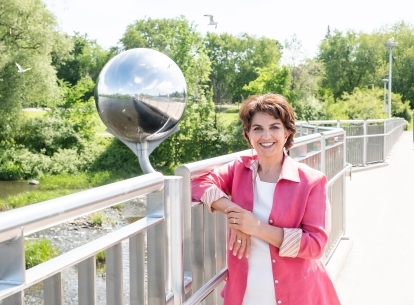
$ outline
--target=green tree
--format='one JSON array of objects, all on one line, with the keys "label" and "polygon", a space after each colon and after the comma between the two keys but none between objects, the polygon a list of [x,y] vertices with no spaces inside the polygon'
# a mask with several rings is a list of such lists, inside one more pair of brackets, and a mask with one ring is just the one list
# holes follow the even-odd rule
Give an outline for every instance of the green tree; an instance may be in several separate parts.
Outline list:
[{"label": "green tree", "polygon": [[[404,22],[399,22],[393,25],[383,28],[382,31],[384,35],[383,42],[386,42],[389,38],[394,37],[394,40],[398,42],[398,46],[393,49],[392,86],[393,92],[401,94],[403,100],[409,101],[411,108],[414,109],[414,27],[411,25]],[[389,54],[387,50],[384,57],[384,60],[388,66]],[[384,76],[388,78],[388,72],[384,72]]]},{"label": "green tree", "polygon": [[336,30],[332,32],[329,32],[320,45],[318,58],[324,65],[325,73],[321,85],[331,91],[335,99],[340,98],[343,93],[351,94],[356,87],[362,88],[375,85],[380,85],[386,68],[384,58],[383,35],[379,33],[368,34],[349,31],[345,33]]},{"label": "green tree", "polygon": [[[22,107],[35,106],[54,106],[60,99],[60,93],[56,81],[56,73],[51,64],[51,54],[55,53],[57,57],[62,57],[70,49],[70,41],[58,32],[55,18],[45,7],[41,0],[2,0],[0,7],[0,115],[0,141],[10,139],[20,120]],[[15,63],[19,63],[24,68],[30,68],[30,70],[19,74]]]},{"label": "green tree", "polygon": [[325,110],[329,119],[344,120],[355,120],[360,119],[364,120],[369,119],[385,119],[387,115],[383,106],[383,90],[379,89],[355,88],[353,92],[350,94],[346,92],[334,103],[329,103],[325,105]]},{"label": "green tree", "polygon": [[247,93],[242,88],[258,77],[258,69],[267,67],[278,64],[281,56],[281,46],[279,42],[275,40],[263,37],[258,38],[245,33],[238,36],[234,36],[226,33],[219,35],[212,33],[207,33],[204,43],[208,55],[212,64],[212,72],[209,76],[214,93],[214,102],[219,103],[223,101],[238,101],[243,100]]},{"label": "green tree", "polygon": [[76,85],[78,81],[85,77],[89,77],[95,82],[103,67],[115,54],[113,50],[105,50],[94,40],[89,39],[87,34],[82,35],[76,31],[71,39],[73,47],[68,56],[63,60],[56,57],[53,58],[53,64],[57,70],[57,76],[58,78],[70,83],[72,86]]},{"label": "green tree", "polygon": [[286,67],[279,68],[279,67],[275,65],[271,65],[271,66],[257,69],[258,77],[247,85],[242,88],[249,95],[257,94],[274,93],[278,93],[283,95],[289,99],[290,97],[290,92],[289,88],[290,82],[290,78],[289,69]]},{"label": "green tree", "polygon": [[188,93],[189,98],[198,101],[211,98],[211,91],[208,85],[208,77],[211,70],[210,62],[204,51],[201,35],[196,31],[195,25],[186,20],[183,16],[173,19],[147,19],[139,20],[128,26],[123,36],[120,40],[125,50],[133,48],[150,48],[162,52],[173,60],[180,68],[186,80]]}]

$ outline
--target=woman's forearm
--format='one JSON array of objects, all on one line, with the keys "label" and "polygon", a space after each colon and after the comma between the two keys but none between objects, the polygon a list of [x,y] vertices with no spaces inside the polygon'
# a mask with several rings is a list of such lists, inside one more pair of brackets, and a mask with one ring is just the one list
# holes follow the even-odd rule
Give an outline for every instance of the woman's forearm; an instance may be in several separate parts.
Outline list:
[{"label": "woman's forearm", "polygon": [[227,198],[223,197],[212,203],[211,206],[213,209],[219,211],[223,213],[226,213],[225,210],[230,207],[237,206],[236,204]]}]

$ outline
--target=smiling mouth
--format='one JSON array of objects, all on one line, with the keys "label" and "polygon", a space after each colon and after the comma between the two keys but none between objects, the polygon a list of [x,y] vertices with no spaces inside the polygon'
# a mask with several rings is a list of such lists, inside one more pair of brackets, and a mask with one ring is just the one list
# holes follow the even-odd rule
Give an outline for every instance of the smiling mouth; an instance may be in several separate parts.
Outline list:
[{"label": "smiling mouth", "polygon": [[274,143],[275,142],[272,142],[268,143],[260,143],[261,146],[265,147],[269,147],[273,145]]}]

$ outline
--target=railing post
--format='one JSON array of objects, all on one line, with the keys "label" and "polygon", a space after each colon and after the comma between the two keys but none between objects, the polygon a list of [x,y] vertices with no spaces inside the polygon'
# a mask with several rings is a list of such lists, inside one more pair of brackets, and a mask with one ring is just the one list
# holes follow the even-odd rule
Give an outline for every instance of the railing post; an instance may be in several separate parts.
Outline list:
[{"label": "railing post", "polygon": [[320,145],[321,160],[320,167],[320,171],[325,174],[326,174],[326,139],[324,134],[322,133],[321,132]]},{"label": "railing post", "polygon": [[97,300],[96,297],[96,260],[95,256],[92,256],[78,264],[78,305],[95,305]]},{"label": "railing post", "polygon": [[167,253],[168,257],[167,262],[168,263],[166,276],[167,280],[167,291],[171,291],[173,293],[174,305],[181,305],[184,301],[185,292],[184,291],[184,247],[183,243],[184,239],[183,224],[183,206],[182,202],[183,192],[183,178],[179,176],[165,176],[164,193],[165,215],[165,221],[167,240]]},{"label": "railing post", "polygon": [[[166,273],[165,263],[166,259],[165,246],[166,242],[165,238],[165,222],[162,222],[147,229],[147,287],[148,305],[165,305],[166,301],[166,279],[165,275]],[[164,190],[154,193],[148,194],[147,199],[147,218],[164,218]]]},{"label": "railing post", "polygon": [[368,121],[364,120],[363,125],[363,136],[364,134],[363,141],[363,153],[362,151],[363,157],[362,155],[363,166],[366,166],[367,162],[367,147],[368,143],[367,132],[367,122]]},{"label": "railing post", "polygon": [[383,162],[385,162],[387,154],[387,123],[386,125],[387,121],[388,120],[384,120],[383,123]]},{"label": "railing post", "polygon": [[63,290],[62,273],[60,272],[48,278],[43,281],[44,297],[44,305],[60,305],[64,303],[63,300]]},{"label": "railing post", "polygon": [[[25,266],[24,243],[23,228],[20,232],[20,234],[13,239],[5,241],[0,244],[0,252],[1,256],[0,261],[0,290],[9,288],[15,286],[22,285],[25,281]],[[19,305],[24,304],[23,292],[19,292],[3,300],[3,305]]]}]

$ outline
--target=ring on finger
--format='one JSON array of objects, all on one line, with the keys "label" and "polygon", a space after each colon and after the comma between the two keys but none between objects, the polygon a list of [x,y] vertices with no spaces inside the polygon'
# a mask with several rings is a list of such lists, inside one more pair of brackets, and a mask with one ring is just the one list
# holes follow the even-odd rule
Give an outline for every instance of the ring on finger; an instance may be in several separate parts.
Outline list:
[{"label": "ring on finger", "polygon": [[234,218],[233,219],[233,223],[236,224],[237,223],[236,220],[238,219]]},{"label": "ring on finger", "polygon": [[237,239],[237,242],[241,244],[242,242],[242,240],[241,239]]}]

